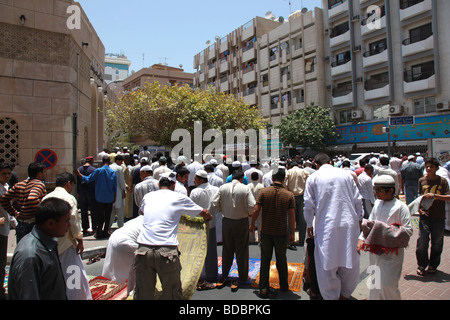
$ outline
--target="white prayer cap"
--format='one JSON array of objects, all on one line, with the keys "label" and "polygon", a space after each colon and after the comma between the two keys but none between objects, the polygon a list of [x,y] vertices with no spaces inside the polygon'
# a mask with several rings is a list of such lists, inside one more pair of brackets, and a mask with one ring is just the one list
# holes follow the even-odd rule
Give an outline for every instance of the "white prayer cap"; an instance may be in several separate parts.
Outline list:
[{"label": "white prayer cap", "polygon": [[148,172],[149,171],[153,171],[151,166],[147,165],[142,167],[141,167],[140,171],[144,171]]},{"label": "white prayer cap", "polygon": [[235,168],[237,168],[241,166],[241,163],[239,161],[235,161],[232,163],[232,167]]},{"label": "white prayer cap", "polygon": [[371,158],[369,161],[370,164],[376,164],[377,162],[377,158]]},{"label": "white prayer cap", "polygon": [[211,159],[210,162],[211,165],[215,165],[218,164],[217,160],[215,159]]},{"label": "white prayer cap", "polygon": [[408,158],[408,160],[411,160],[415,158],[415,156],[413,155],[409,155]]},{"label": "white prayer cap", "polygon": [[148,163],[148,158],[146,157],[142,157],[140,160],[140,162],[143,162]]},{"label": "white prayer cap", "polygon": [[207,178],[208,174],[207,173],[205,170],[198,170],[196,173],[196,175],[202,178],[208,179]]},{"label": "white prayer cap", "polygon": [[178,164],[185,163],[186,165],[187,160],[188,159],[184,156],[179,156],[176,160],[176,164]]},{"label": "white prayer cap", "polygon": [[162,177],[163,178],[166,178],[174,182],[178,181],[176,180],[176,176],[175,172],[165,172],[160,175],[160,181]]},{"label": "white prayer cap", "polygon": [[395,181],[393,177],[389,175],[384,175],[386,174],[378,176],[374,179],[374,186],[387,187],[395,187]]}]

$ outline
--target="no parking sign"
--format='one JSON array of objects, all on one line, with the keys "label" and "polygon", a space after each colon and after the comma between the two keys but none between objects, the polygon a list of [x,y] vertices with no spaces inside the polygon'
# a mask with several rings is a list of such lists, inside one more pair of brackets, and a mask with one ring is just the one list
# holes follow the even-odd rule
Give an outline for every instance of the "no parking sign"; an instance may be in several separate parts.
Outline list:
[{"label": "no parking sign", "polygon": [[35,158],[35,162],[43,163],[45,165],[45,169],[50,169],[54,167],[57,163],[57,157],[56,153],[52,150],[48,149],[44,149],[37,152]]}]

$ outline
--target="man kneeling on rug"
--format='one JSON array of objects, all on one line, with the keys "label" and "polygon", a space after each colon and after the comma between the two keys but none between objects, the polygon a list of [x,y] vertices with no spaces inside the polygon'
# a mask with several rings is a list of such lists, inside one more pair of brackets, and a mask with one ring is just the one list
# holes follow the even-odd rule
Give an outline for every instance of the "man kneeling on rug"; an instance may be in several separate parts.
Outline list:
[{"label": "man kneeling on rug", "polygon": [[160,190],[151,192],[144,196],[140,210],[144,217],[143,229],[138,239],[139,247],[136,252],[134,264],[136,275],[136,280],[134,300],[155,300],[156,274],[160,279],[163,293],[162,300],[183,300],[183,295],[180,277],[181,265],[179,257],[177,233],[180,219],[184,214],[194,217],[199,215],[206,220],[211,220],[212,216],[208,210],[196,205],[189,197],[175,191],[176,175],[171,172],[163,175],[159,182]]}]

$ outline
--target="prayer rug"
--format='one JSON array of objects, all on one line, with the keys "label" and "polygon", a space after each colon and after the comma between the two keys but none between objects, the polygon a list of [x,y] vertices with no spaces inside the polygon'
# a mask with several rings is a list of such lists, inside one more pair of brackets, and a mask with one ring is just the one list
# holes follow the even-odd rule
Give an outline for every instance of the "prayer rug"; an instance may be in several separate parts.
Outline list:
[{"label": "prayer rug", "polygon": [[[250,286],[258,275],[260,270],[260,259],[249,259],[249,277],[250,277],[249,281],[243,283]],[[235,260],[234,258],[233,263],[228,276],[233,279],[233,278],[238,279],[239,277],[236,259]],[[219,278],[222,277],[222,257],[218,257],[218,268]]]},{"label": "prayer rug", "polygon": [[5,276],[4,283],[3,285],[5,289],[5,293],[9,292],[8,291],[8,286],[9,270],[9,266],[6,266],[5,269]]},{"label": "prayer rug", "polygon": [[[179,244],[178,248],[181,253],[180,260],[182,268],[181,273],[181,280],[184,299],[189,300],[194,294],[203,269],[207,251],[209,231],[209,224],[204,222],[203,218],[198,217],[194,218],[184,215],[180,220],[178,231],[178,238]],[[156,296],[160,298],[162,289],[160,281],[158,280],[156,288],[157,291]]]},{"label": "prayer rug", "polygon": [[90,288],[93,300],[123,300],[127,298],[127,284],[119,283],[113,281],[103,277],[99,276],[94,278],[89,281]]},{"label": "prayer rug", "polygon": [[[297,292],[301,292],[302,288],[302,284],[304,268],[304,263],[288,263],[288,276],[289,290]],[[276,261],[271,261],[270,273],[269,280],[270,286],[275,289],[280,289],[279,282],[278,272],[276,268]],[[251,286],[254,288],[259,288],[259,282],[260,274],[258,273],[257,277],[253,282]]]},{"label": "prayer rug", "polygon": [[419,218],[412,218],[414,219],[410,219],[412,220],[412,224],[418,229],[419,229]]}]

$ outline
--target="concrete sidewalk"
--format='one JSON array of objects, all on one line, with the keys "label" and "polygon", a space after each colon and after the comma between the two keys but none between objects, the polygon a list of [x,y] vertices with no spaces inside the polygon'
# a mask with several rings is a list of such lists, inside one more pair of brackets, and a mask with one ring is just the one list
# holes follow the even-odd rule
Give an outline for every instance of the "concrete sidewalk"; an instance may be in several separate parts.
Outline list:
[{"label": "concrete sidewalk", "polygon": [[[405,251],[402,274],[399,284],[402,300],[450,300],[450,232],[446,231],[444,237],[444,248],[441,257],[441,263],[435,275],[427,274],[423,277],[416,274],[417,267],[417,263],[415,251],[419,234],[418,223],[419,216],[415,215],[412,218],[414,232],[410,240],[409,245]],[[368,274],[360,283],[352,295],[358,299],[367,299],[369,291],[366,282],[370,274]]]}]

